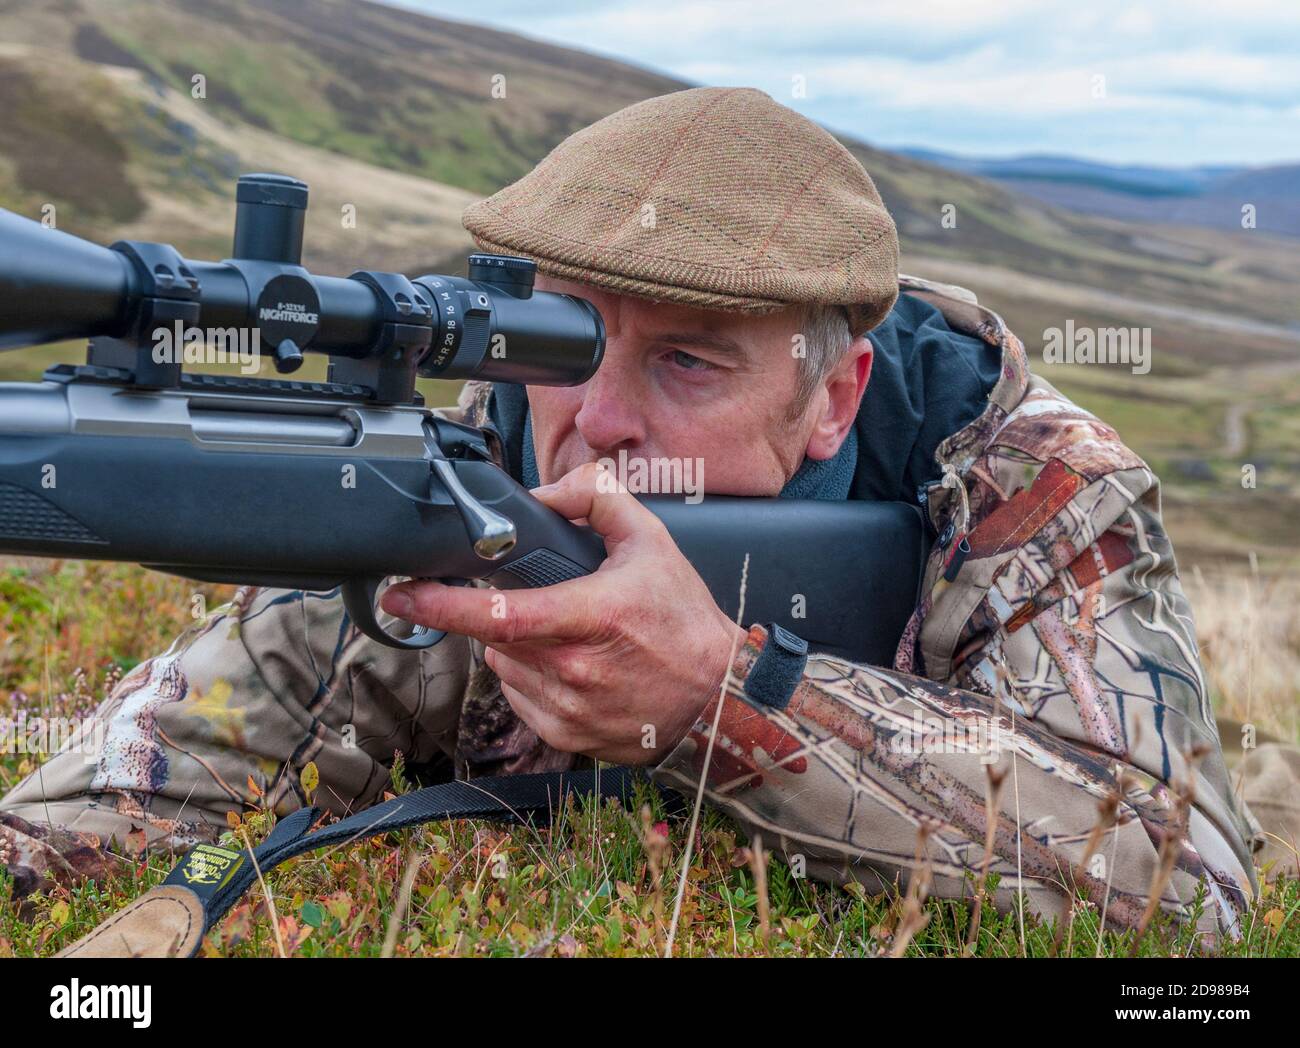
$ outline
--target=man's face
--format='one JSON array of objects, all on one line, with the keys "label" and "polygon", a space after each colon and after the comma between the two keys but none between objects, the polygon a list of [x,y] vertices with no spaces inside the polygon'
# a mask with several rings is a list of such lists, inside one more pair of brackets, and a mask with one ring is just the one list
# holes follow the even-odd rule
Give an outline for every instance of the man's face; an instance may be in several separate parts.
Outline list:
[{"label": "man's face", "polygon": [[775,496],[806,457],[823,459],[834,456],[854,418],[869,373],[870,344],[857,339],[842,363],[793,419],[800,360],[794,355],[800,312],[794,309],[761,316],[718,312],[630,297],[538,274],[536,288],[587,298],[600,310],[608,335],[603,362],[593,379],[578,387],[528,386],[536,455],[542,483],[552,483],[580,465],[625,453],[629,460],[691,459],[702,463],[703,489],[710,493],[751,496]]}]

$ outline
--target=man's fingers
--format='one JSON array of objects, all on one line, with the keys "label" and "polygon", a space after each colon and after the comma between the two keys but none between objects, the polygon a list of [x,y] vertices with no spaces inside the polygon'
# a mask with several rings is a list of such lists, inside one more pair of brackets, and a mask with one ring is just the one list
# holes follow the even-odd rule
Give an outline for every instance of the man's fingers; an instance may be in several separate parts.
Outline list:
[{"label": "man's fingers", "polygon": [[561,687],[558,680],[533,667],[513,658],[496,648],[488,646],[484,654],[487,665],[498,677],[502,693],[514,711],[549,747],[572,753],[577,749],[576,740],[572,737],[570,723],[564,716]]},{"label": "man's fingers", "polygon": [[490,646],[485,649],[485,661],[499,679],[503,694],[516,713],[551,747],[566,752],[580,752],[593,741],[590,728],[581,704],[555,673],[539,669]]},{"label": "man's fingers", "polygon": [[530,697],[516,688],[503,682],[501,687],[503,695],[514,711],[537,736],[551,748],[564,752],[579,752],[582,744],[570,736],[569,729],[543,707],[532,701]]},{"label": "man's fingers", "polygon": [[557,685],[555,681],[548,682],[543,672],[506,654],[501,650],[489,645],[485,650],[485,660],[489,668],[496,674],[502,685],[511,687],[526,697],[528,702],[542,710],[549,710]]},{"label": "man's fingers", "polygon": [[432,581],[412,581],[392,585],[382,597],[381,606],[388,614],[423,626],[472,637],[489,644],[506,645],[567,636],[571,625],[579,620],[579,601],[569,592],[570,582],[543,589],[502,591],[472,587],[455,587]]},{"label": "man's fingers", "polygon": [[656,516],[638,502],[635,497],[619,484],[614,474],[595,463],[588,463],[568,473],[557,483],[533,490],[534,495],[551,509],[570,520],[585,518],[590,526],[610,543],[617,544],[651,529],[663,529]]}]

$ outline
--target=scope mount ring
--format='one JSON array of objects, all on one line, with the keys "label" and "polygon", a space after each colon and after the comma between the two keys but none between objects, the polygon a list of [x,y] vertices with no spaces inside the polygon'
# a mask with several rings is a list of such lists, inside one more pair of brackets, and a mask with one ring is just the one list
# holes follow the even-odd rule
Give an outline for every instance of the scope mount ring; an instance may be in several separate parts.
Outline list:
[{"label": "scope mount ring", "polygon": [[[357,628],[367,637],[390,648],[406,650],[427,650],[437,645],[447,636],[447,632],[416,625],[410,636],[404,637],[389,633],[379,624],[375,611],[375,598],[384,579],[372,577],[352,577],[343,582],[341,592],[345,607]],[[462,579],[439,580],[448,585],[465,585],[469,581]]]}]

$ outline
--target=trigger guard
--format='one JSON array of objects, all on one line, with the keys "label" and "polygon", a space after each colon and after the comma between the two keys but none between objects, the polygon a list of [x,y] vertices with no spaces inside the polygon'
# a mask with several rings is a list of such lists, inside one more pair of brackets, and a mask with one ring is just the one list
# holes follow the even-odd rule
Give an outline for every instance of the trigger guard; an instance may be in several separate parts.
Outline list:
[{"label": "trigger guard", "polygon": [[[405,650],[426,650],[436,645],[446,637],[446,631],[417,626],[410,637],[398,637],[387,632],[379,623],[375,614],[375,598],[383,578],[350,578],[345,581],[341,588],[345,608],[356,626],[365,636],[388,647]],[[466,580],[445,580],[450,585],[463,585]]]}]

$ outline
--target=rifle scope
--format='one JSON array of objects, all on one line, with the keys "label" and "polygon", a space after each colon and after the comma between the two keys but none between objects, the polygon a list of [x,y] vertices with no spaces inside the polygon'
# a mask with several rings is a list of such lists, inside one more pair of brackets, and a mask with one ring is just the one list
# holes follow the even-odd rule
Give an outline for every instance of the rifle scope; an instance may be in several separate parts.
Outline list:
[{"label": "rifle scope", "polygon": [[249,174],[238,179],[233,256],[221,262],[189,261],[167,244],[121,240],[106,248],[0,209],[0,349],[82,337],[92,338],[90,363],[118,367],[138,387],[165,388],[179,383],[180,364],[155,359],[160,332],[182,331],[187,339],[224,331],[256,335],[256,344],[271,353],[278,371],[287,374],[301,366],[304,350],[330,355],[330,382],[346,384],[383,403],[412,400],[416,376],[552,385],[579,385],[596,372],[604,350],[604,326],[594,305],[571,295],[533,291],[535,264],[530,259],[488,254],[471,254],[466,277],[358,271],[345,278],[311,274],[300,263],[309,187],[297,179],[275,174]]}]

